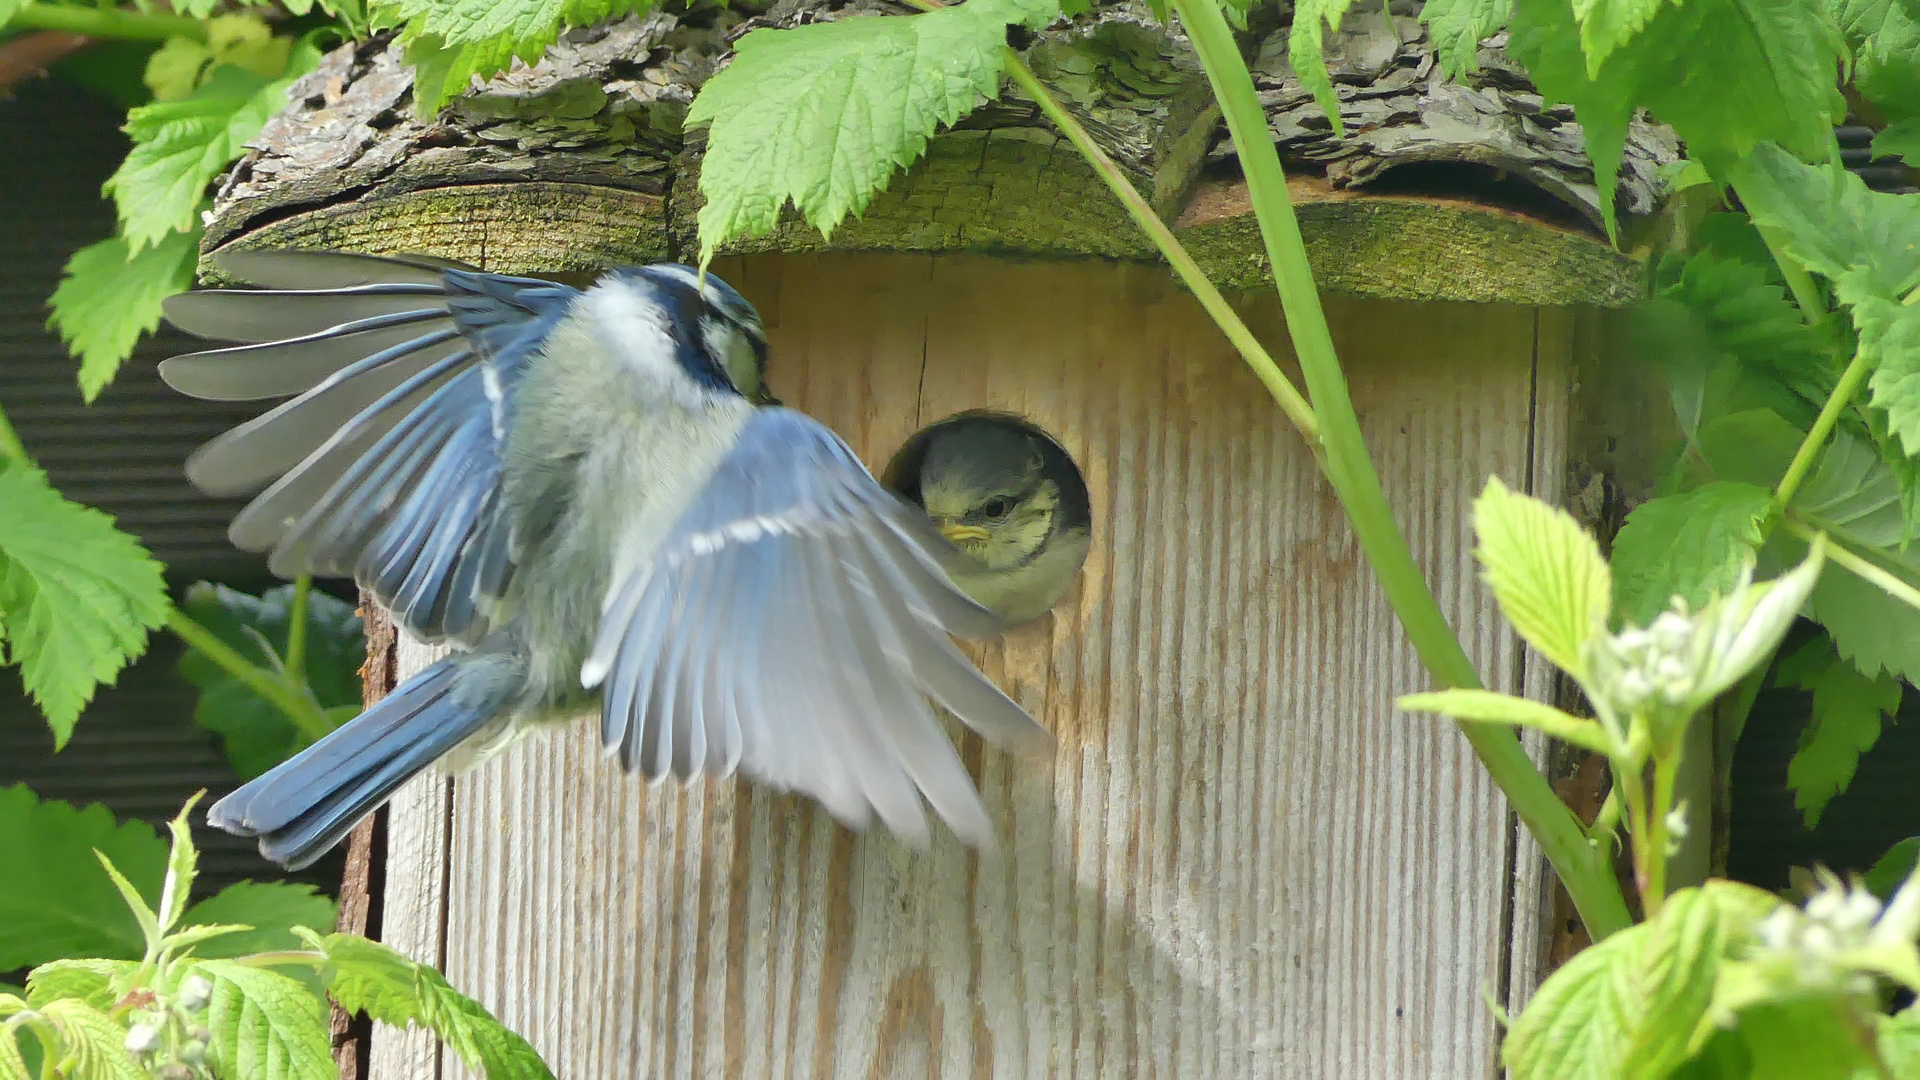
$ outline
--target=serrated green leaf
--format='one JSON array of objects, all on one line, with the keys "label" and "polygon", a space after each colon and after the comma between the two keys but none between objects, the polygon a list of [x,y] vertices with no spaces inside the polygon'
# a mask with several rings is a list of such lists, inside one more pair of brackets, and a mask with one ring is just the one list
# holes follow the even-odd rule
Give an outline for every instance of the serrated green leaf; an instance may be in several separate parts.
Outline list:
[{"label": "serrated green leaf", "polygon": [[157,102],[129,111],[124,129],[136,145],[102,188],[115,199],[123,236],[134,253],[173,234],[195,230],[208,185],[234,160],[270,117],[286,105],[285,88],[317,63],[318,50],[305,44],[294,50],[283,65],[286,74],[277,79],[226,62],[214,68],[199,87],[178,100]]},{"label": "serrated green leaf", "polygon": [[1475,502],[1474,521],[1483,576],[1493,590],[1503,612],[1518,632],[1553,663],[1577,677],[1586,670],[1580,651],[1587,640],[1602,629],[1611,604],[1611,575],[1594,539],[1564,511],[1510,490],[1495,476]]},{"label": "serrated green leaf", "polygon": [[1823,637],[1808,643],[1797,656],[1791,684],[1814,693],[1812,713],[1788,767],[1787,781],[1809,829],[1816,827],[1826,806],[1851,783],[1859,758],[1877,742],[1883,722],[1890,721],[1901,700],[1900,682],[1883,673],[1870,678],[1838,656],[1829,640]]},{"label": "serrated green leaf", "polygon": [[1751,484],[1721,480],[1682,494],[1652,500],[1631,511],[1615,539],[1611,561],[1617,603],[1623,619],[1634,626],[1646,626],[1679,595],[1696,612],[1712,597],[1728,593],[1745,569],[1750,569],[1763,536],[1760,526],[1772,510],[1771,492]]},{"label": "serrated green leaf", "polygon": [[327,1014],[323,1000],[299,981],[275,971],[247,966],[228,960],[206,960],[191,969],[212,982],[213,988],[206,1012],[206,1024],[212,1034],[207,1053],[215,1075],[258,1080],[303,1080],[338,1075],[331,1053]]},{"label": "serrated green leaf", "polygon": [[77,379],[84,399],[90,404],[113,379],[142,336],[159,326],[164,299],[192,287],[201,230],[196,222],[190,231],[170,234],[133,255],[124,240],[116,236],[81,249],[66,264],[60,284],[50,299],[48,326],[57,331],[71,353],[81,361]]},{"label": "serrated green leaf", "polygon": [[125,664],[145,650],[148,630],[162,625],[169,607],[161,568],[134,538],[116,529],[109,515],[62,499],[39,469],[18,464],[0,469],[0,605],[10,659],[19,665],[24,685],[40,707],[54,733],[56,747],[63,746],[97,685],[112,682]]},{"label": "serrated green leaf", "polygon": [[430,1029],[471,1067],[483,1071],[489,1080],[552,1080],[552,1074],[535,1050],[522,1038],[504,1026],[476,1002],[452,988],[437,970],[418,964],[380,943],[338,932],[313,942],[328,955],[321,974],[331,996],[348,1012],[365,1012],[374,1020],[397,1026]]},{"label": "serrated green leaf", "polygon": [[1610,233],[1614,231],[1613,193],[1628,123],[1636,108],[1643,107],[1676,131],[1693,157],[1719,173],[1762,141],[1774,141],[1812,157],[1832,147],[1832,127],[1846,112],[1833,78],[1846,46],[1831,18],[1808,0],[1698,0],[1661,6],[1632,41],[1615,49],[1590,76],[1570,0],[1518,0],[1508,52],[1523,63],[1546,98],[1572,104],[1583,127]]},{"label": "serrated green leaf", "polygon": [[[6,1027],[0,1027],[0,1080],[34,1080],[34,1074],[29,1071],[29,1066],[22,1052],[14,1030]],[[5,0],[0,0],[0,7],[4,7]]]},{"label": "serrated green leaf", "polygon": [[1868,272],[1865,278],[1851,278],[1863,293],[1880,292],[1899,298],[1920,281],[1920,199],[1871,191],[1856,174],[1829,166],[1807,166],[1777,146],[1759,145],[1734,176],[1741,197],[1756,224],[1780,230],[1787,252],[1816,273],[1839,280],[1857,267]]},{"label": "serrated green leaf", "polygon": [[1896,122],[1876,134],[1872,143],[1872,152],[1875,157],[1900,157],[1909,167],[1920,168],[1920,115]]},{"label": "serrated green leaf", "polygon": [[198,86],[212,61],[212,54],[204,42],[187,37],[175,37],[167,40],[148,58],[142,79],[158,101],[173,101],[186,97]]},{"label": "serrated green leaf", "polygon": [[173,929],[183,915],[197,871],[197,853],[188,827],[188,815],[205,792],[198,792],[188,798],[179,814],[169,821],[170,852],[162,888],[161,901],[156,911],[161,936]]},{"label": "serrated green leaf", "polygon": [[117,824],[105,807],[96,804],[79,809],[61,801],[39,801],[24,784],[0,789],[0,972],[29,967],[68,956],[127,958],[142,956],[144,941],[137,923],[91,853],[94,849],[110,854],[115,863],[157,896],[167,850],[153,829],[141,821]]},{"label": "serrated green leaf", "polygon": [[1505,724],[1536,729],[1567,743],[1602,754],[1617,754],[1621,750],[1596,721],[1577,718],[1547,704],[1485,690],[1455,689],[1401,696],[1395,706],[1403,710],[1434,712],[1457,719]]},{"label": "serrated green leaf", "polygon": [[114,886],[142,931],[143,943],[157,941],[160,929],[156,914],[136,888],[107,856],[96,850],[94,854],[111,882]]},{"label": "serrated green leaf", "polygon": [[[197,650],[189,650],[180,661],[180,673],[202,691],[193,716],[198,725],[222,735],[228,760],[242,779],[251,779],[284,760],[307,743],[303,735],[280,710]],[[255,597],[221,585],[199,582],[189,588],[180,606],[187,614],[253,664],[278,671],[288,639],[294,585],[281,586]],[[324,710],[350,706],[356,715],[363,697],[358,672],[365,659],[364,626],[354,606],[318,590],[309,591],[305,677],[316,701]]]},{"label": "serrated green leaf", "polygon": [[1514,1080],[1662,1077],[1686,1060],[1712,1032],[1706,1021],[1720,965],[1732,944],[1779,901],[1758,889],[1717,880],[1703,887],[1679,890],[1669,897],[1655,918],[1615,934],[1575,955],[1543,984],[1509,1030],[1501,1055]]},{"label": "serrated green leaf", "polygon": [[1884,671],[1911,682],[1920,680],[1920,613],[1900,600],[1890,597],[1878,586],[1835,564],[1824,572],[1811,597],[1811,614],[1830,633],[1841,656],[1872,677]]},{"label": "serrated green leaf", "polygon": [[1514,0],[1428,0],[1418,16],[1427,26],[1430,40],[1448,76],[1456,80],[1467,74],[1478,70],[1477,53],[1479,42],[1504,28],[1512,16]]},{"label": "serrated green leaf", "polygon": [[1580,41],[1586,60],[1588,78],[1597,77],[1606,59],[1644,29],[1667,0],[1572,0],[1574,16],[1580,27]]},{"label": "serrated green leaf", "polygon": [[109,1010],[116,1000],[115,981],[126,978],[138,968],[138,962],[130,960],[63,959],[41,964],[29,973],[27,1002],[37,1008],[50,1001],[62,998],[76,998],[102,1010]]},{"label": "serrated green leaf", "polygon": [[1804,411],[1809,422],[1831,392],[1844,365],[1806,322],[1782,285],[1773,282],[1768,269],[1712,251],[1703,251],[1686,259],[1676,280],[1661,290],[1660,296],[1683,305],[1699,319],[1702,330],[1715,348],[1737,359],[1750,378],[1757,377],[1777,384],[1793,398],[1796,411]]},{"label": "serrated green leaf", "polygon": [[201,924],[245,924],[253,929],[219,938],[195,950],[202,958],[232,958],[260,952],[300,948],[300,939],[291,930],[298,925],[323,933],[335,925],[338,911],[333,900],[307,884],[287,882],[261,882],[241,881],[188,908],[184,921],[189,927]]},{"label": "serrated green leaf", "polygon": [[771,231],[789,199],[808,223],[828,235],[847,214],[860,214],[898,169],[917,161],[937,127],[954,123],[998,89],[1008,24],[1042,25],[1058,9],[1036,0],[970,0],[965,4],[909,16],[855,17],[783,30],[757,29],[736,42],[733,62],[703,85],[686,118],[688,128],[709,127],[708,146],[701,170],[699,225],[703,261],[728,239]]},{"label": "serrated green leaf", "polygon": [[1855,269],[1841,279],[1840,296],[1851,304],[1851,312],[1858,330],[1859,350],[1875,366],[1869,380],[1870,399],[1874,407],[1883,411],[1888,429],[1899,441],[1909,456],[1920,454],[1920,307],[1866,294],[1851,287],[1865,273]]},{"label": "serrated green leaf", "polygon": [[416,109],[421,116],[430,116],[454,96],[466,89],[473,77],[487,78],[508,68],[515,59],[536,64],[566,27],[587,25],[649,10],[653,0],[383,0],[372,7],[375,24],[406,25],[402,40],[407,61],[416,66]]},{"label": "serrated green leaf", "polygon": [[1289,36],[1289,60],[1303,88],[1312,93],[1323,114],[1328,118],[1336,137],[1346,137],[1339,102],[1333,91],[1324,56],[1324,33],[1328,30],[1338,33],[1344,14],[1355,0],[1296,0]]},{"label": "serrated green leaf", "polygon": [[63,1054],[74,1061],[68,1075],[86,1080],[151,1080],[148,1073],[125,1048],[126,1031],[103,1011],[77,999],[66,998],[48,1002],[38,1010],[59,1034]]}]

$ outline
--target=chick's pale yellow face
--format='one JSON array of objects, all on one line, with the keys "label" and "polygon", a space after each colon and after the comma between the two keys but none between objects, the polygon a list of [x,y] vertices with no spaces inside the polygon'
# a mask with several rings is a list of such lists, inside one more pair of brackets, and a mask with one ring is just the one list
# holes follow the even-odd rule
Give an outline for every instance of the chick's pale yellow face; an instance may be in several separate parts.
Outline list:
[{"label": "chick's pale yellow face", "polygon": [[948,477],[928,477],[921,491],[924,506],[938,529],[961,550],[984,563],[990,569],[1008,569],[1022,565],[1039,552],[1051,532],[1059,501],[1059,490],[1052,481],[1029,477],[1030,482],[1010,490],[973,490],[946,482]]}]

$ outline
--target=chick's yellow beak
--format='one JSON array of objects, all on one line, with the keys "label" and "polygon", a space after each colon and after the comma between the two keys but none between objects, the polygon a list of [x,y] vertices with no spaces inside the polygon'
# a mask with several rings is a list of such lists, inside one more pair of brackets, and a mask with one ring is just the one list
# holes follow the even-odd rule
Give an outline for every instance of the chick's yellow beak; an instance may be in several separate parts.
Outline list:
[{"label": "chick's yellow beak", "polygon": [[957,545],[973,542],[984,542],[990,535],[986,527],[951,521],[937,521],[936,525],[939,531],[951,542]]}]

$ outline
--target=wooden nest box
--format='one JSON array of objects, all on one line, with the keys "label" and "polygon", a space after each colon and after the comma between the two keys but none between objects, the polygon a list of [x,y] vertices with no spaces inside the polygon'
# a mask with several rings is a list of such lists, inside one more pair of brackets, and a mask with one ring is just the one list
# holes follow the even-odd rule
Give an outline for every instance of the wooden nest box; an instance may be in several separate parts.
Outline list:
[{"label": "wooden nest box", "polygon": [[[1009,96],[948,133],[830,242],[796,224],[730,250],[713,268],[757,305],[771,334],[773,392],[843,434],[877,473],[918,429],[965,409],[1017,413],[1055,438],[1082,468],[1092,504],[1093,546],[1078,583],[1051,613],[974,654],[1059,740],[1052,759],[1015,759],[963,742],[1002,839],[998,852],[976,858],[939,829],[928,853],[841,830],[814,804],[736,783],[650,790],[600,755],[588,727],[526,742],[468,776],[416,780],[357,841],[346,909],[384,941],[433,964],[528,1038],[563,1078],[748,1077],[1456,1078],[1494,1074],[1498,1033],[1486,994],[1514,1005],[1534,986],[1554,921],[1544,864],[1453,727],[1393,712],[1394,696],[1430,686],[1303,442],[1192,298],[1177,286],[1109,193],[1028,102]],[[1640,268],[1605,244],[1577,127],[1530,92],[1492,48],[1474,84],[1445,83],[1416,20],[1356,9],[1332,50],[1350,137],[1335,138],[1270,41],[1256,67],[1362,422],[1401,524],[1490,687],[1547,694],[1548,670],[1525,655],[1477,579],[1468,509],[1489,475],[1563,503],[1605,465],[1580,375],[1605,351],[1603,311],[1638,294]],[[538,67],[505,75],[425,124],[412,116],[410,72],[384,42],[333,53],[224,185],[206,246],[299,246],[450,256],[509,273],[588,274],[613,264],[690,259],[701,144],[679,122],[740,16],[707,8],[697,25],[660,13],[571,36]],[[1280,357],[1288,343],[1232,154],[1191,53],[1141,12],[1114,5],[1037,37],[1027,55],[1062,90]],[[467,1076],[425,1036],[378,1028],[342,1052],[375,1080]],[[1622,213],[1651,211],[1654,169],[1673,155],[1658,131],[1635,128],[1623,177]],[[371,636],[370,696],[428,659],[382,623]],[[804,3],[758,21],[800,20]]]}]

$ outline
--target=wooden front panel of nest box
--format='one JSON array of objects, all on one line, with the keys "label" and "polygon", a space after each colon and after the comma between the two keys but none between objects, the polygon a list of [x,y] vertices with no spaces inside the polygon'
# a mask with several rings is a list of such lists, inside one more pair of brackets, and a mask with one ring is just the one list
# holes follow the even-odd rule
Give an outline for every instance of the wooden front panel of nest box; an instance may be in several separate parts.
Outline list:
[{"label": "wooden front panel of nest box", "polygon": [[[969,735],[962,744],[1004,841],[997,853],[977,858],[937,828],[931,851],[915,854],[884,835],[850,835],[810,802],[733,783],[649,790],[600,755],[589,727],[528,741],[467,777],[413,783],[393,805],[383,934],[495,1010],[568,1078],[1253,1078],[1454,1078],[1496,1075],[1497,1030],[1485,994],[1511,1000],[1535,981],[1540,863],[1460,735],[1448,723],[1393,712],[1394,695],[1430,687],[1302,441],[1193,300],[1161,270],[1101,263],[1014,264],[982,257],[823,255],[722,260],[714,269],[760,307],[772,338],[771,389],[844,435],[877,473],[912,432],[953,412],[983,407],[1020,413],[1056,437],[1086,472],[1096,536],[1081,582],[1050,615],[972,653],[1059,738],[1053,759],[1009,759]],[[1490,687],[1512,691],[1538,682],[1476,577],[1469,506],[1489,475],[1555,499],[1564,462],[1572,315],[1517,306],[1333,301],[1327,308],[1370,446],[1414,550]],[[471,1074],[419,1035],[378,1030],[369,1074],[382,1080]],[[1288,355],[1276,301],[1263,296],[1244,309],[1277,356]],[[418,668],[425,650],[404,649],[402,674]]]}]

